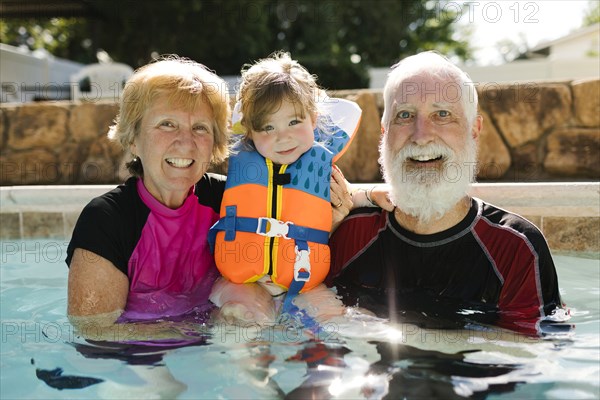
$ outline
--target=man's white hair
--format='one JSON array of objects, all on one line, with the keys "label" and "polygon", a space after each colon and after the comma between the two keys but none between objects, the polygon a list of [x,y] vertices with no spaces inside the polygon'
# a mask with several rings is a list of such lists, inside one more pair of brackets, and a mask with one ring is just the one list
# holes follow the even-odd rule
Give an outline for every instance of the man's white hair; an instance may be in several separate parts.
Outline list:
[{"label": "man's white hair", "polygon": [[433,51],[427,51],[405,58],[393,66],[389,74],[383,91],[384,103],[384,110],[381,123],[385,131],[388,131],[390,122],[394,114],[394,102],[399,90],[403,89],[403,83],[406,83],[412,77],[420,75],[427,75],[451,81],[460,88],[459,96],[468,124],[470,128],[474,122],[477,115],[478,103],[478,97],[475,85],[471,78],[463,71],[442,55]]}]

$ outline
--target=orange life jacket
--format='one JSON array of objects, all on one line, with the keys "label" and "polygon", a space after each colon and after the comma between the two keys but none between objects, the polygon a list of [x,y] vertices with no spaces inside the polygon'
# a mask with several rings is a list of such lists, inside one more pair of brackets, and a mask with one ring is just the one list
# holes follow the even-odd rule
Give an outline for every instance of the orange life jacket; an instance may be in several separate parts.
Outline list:
[{"label": "orange life jacket", "polygon": [[221,207],[221,219],[213,228],[215,262],[222,275],[235,283],[254,282],[267,274],[275,284],[287,289],[295,278],[299,270],[308,270],[309,274],[302,291],[308,290],[322,282],[329,271],[330,255],[327,243],[332,221],[330,198],[330,179],[332,163],[340,157],[348,146],[359,125],[361,110],[354,102],[338,99],[327,99],[326,115],[319,114],[328,120],[329,131],[325,133],[316,128],[314,145],[296,161],[288,165],[277,165],[246,145],[238,145],[229,161],[227,181]]}]

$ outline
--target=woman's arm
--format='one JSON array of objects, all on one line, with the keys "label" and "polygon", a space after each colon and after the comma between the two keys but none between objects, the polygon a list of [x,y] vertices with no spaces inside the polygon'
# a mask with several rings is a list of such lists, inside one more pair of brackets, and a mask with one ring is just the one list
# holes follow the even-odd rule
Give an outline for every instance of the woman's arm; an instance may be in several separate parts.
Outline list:
[{"label": "woman's arm", "polygon": [[68,279],[68,307],[67,312],[70,322],[76,328],[76,333],[87,339],[115,341],[131,341],[173,339],[190,339],[184,331],[187,327],[181,324],[177,325],[168,321],[153,321],[134,323],[115,323],[125,308],[129,290],[129,282],[127,277],[108,260],[90,251],[76,248],[71,261]]},{"label": "woman's arm", "polygon": [[68,278],[68,304],[67,315],[75,317],[81,317],[105,314],[116,314],[115,320],[106,322],[113,324],[125,307],[129,288],[128,278],[108,260],[90,251],[79,248],[75,248],[70,266]]}]

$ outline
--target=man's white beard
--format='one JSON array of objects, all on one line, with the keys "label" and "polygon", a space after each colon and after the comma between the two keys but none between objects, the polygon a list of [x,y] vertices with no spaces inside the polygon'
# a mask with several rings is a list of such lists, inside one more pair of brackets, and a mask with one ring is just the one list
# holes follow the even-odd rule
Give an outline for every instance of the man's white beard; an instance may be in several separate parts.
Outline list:
[{"label": "man's white beard", "polygon": [[[387,137],[383,139],[380,151],[380,161],[384,178],[387,184],[391,186],[390,200],[402,211],[407,214],[418,218],[419,222],[424,223],[439,219],[450,210],[466,195],[471,183],[475,181],[477,150],[476,140],[469,135],[464,152],[457,154],[446,146],[438,144],[431,144],[424,146],[408,145],[396,154],[392,154],[387,145]],[[405,161],[409,158],[417,157],[421,155],[441,155],[444,160],[441,169],[433,168],[407,168]]]}]

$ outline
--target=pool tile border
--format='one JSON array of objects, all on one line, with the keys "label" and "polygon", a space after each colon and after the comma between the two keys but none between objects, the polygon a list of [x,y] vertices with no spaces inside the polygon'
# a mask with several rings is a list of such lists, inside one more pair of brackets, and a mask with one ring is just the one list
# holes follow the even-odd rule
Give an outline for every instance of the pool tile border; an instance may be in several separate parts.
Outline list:
[{"label": "pool tile border", "polygon": [[[498,206],[524,216],[540,228],[546,237],[552,251],[568,253],[574,252],[589,254],[593,256],[600,254],[600,182],[577,183],[517,183],[475,184],[471,191],[473,195]],[[0,240],[23,240],[41,238],[64,240],[68,241],[81,209],[93,198],[112,189],[115,185],[97,185],[93,186],[28,186],[0,187]],[[357,185],[370,188],[374,184],[361,184]]]}]

